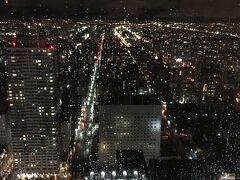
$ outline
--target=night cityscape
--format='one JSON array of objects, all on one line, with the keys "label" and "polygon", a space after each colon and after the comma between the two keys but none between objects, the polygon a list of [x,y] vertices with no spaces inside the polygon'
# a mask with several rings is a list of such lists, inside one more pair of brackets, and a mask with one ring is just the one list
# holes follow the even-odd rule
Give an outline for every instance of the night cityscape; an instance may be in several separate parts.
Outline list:
[{"label": "night cityscape", "polygon": [[0,180],[144,180],[207,180],[240,179],[240,2],[236,0],[223,1],[207,0],[192,2],[188,0],[157,1],[117,0],[82,1],[72,0],[49,1],[39,0],[33,1],[1,0],[0,5]]}]

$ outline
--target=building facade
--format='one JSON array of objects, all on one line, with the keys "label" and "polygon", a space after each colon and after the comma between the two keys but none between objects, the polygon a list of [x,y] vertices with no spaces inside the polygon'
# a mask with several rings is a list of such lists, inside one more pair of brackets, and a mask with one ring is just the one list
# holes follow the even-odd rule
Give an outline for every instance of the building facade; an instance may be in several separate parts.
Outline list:
[{"label": "building facade", "polygon": [[0,115],[0,144],[7,145],[8,145],[9,141],[9,134],[10,136],[8,125],[6,119],[6,115],[2,114],[4,115]]},{"label": "building facade", "polygon": [[8,81],[9,107],[9,113],[8,113],[11,129],[11,138],[13,154],[16,167],[21,173],[56,173],[59,162],[58,143],[58,133],[56,113],[60,102],[55,82],[53,48],[12,47],[7,49],[6,58]]},{"label": "building facade", "polygon": [[103,164],[108,163],[115,163],[116,159],[116,150],[140,150],[144,152],[146,163],[151,159],[160,159],[160,150],[161,128],[161,106],[159,105],[106,105],[100,107],[99,116],[99,162]]}]

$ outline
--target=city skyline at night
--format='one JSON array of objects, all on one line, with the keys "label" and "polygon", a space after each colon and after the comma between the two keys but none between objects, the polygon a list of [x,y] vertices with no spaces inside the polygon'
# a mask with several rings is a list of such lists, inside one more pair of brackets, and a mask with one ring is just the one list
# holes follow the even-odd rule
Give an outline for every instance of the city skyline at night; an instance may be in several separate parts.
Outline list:
[{"label": "city skyline at night", "polygon": [[1,0],[0,5],[0,179],[13,180],[105,180],[109,179],[146,180],[171,179],[175,180],[240,179],[240,20],[240,2],[236,0],[200,0],[196,1],[184,0],[88,0],[54,0],[50,1],[40,0],[33,1]]}]

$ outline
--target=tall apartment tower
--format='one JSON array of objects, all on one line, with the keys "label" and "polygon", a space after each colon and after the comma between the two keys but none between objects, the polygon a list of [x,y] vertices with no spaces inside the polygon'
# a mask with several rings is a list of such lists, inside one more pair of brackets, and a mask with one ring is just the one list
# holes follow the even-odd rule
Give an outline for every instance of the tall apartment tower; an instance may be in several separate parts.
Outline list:
[{"label": "tall apartment tower", "polygon": [[103,164],[107,163],[108,164],[114,163],[116,160],[116,150],[143,150],[146,162],[150,159],[160,159],[160,150],[161,128],[161,106],[159,105],[105,105],[100,107],[99,118],[100,122],[99,127],[99,162]]},{"label": "tall apartment tower", "polygon": [[[7,48],[6,57],[8,80],[9,108],[8,116],[9,118],[11,130],[11,138],[12,148],[16,167],[20,173],[56,173],[59,163],[58,143],[57,112],[60,101],[55,83],[56,76],[55,75],[54,66],[55,62],[53,54],[54,50],[52,47],[44,47],[40,46],[34,47],[34,45],[28,44],[28,46],[16,47]],[[32,40],[28,40],[29,43]]]},{"label": "tall apartment tower", "polygon": [[6,118],[6,115],[4,114],[1,115],[0,113],[0,144],[6,145],[10,145],[8,144],[9,142],[9,137],[10,133],[9,135],[9,130]]}]

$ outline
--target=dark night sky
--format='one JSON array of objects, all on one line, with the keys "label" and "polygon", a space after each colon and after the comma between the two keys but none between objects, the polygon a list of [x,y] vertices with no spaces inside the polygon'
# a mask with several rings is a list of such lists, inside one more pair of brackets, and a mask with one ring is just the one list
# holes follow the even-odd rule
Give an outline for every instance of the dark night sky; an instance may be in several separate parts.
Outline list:
[{"label": "dark night sky", "polygon": [[[74,9],[76,13],[77,12],[83,12],[87,10],[89,14],[90,13],[97,13],[101,11],[105,11],[109,15],[117,16],[123,12],[123,7],[127,8],[124,11],[134,15],[144,15],[147,11],[150,15],[161,16],[167,16],[171,15],[178,16],[194,16],[217,17],[240,17],[240,0],[9,0],[10,2],[9,6],[18,12],[28,11],[35,8],[40,9],[45,9],[49,8],[52,12],[57,13],[72,13]],[[4,1],[5,0],[0,0],[3,4]],[[45,13],[42,10],[41,13]]]}]

